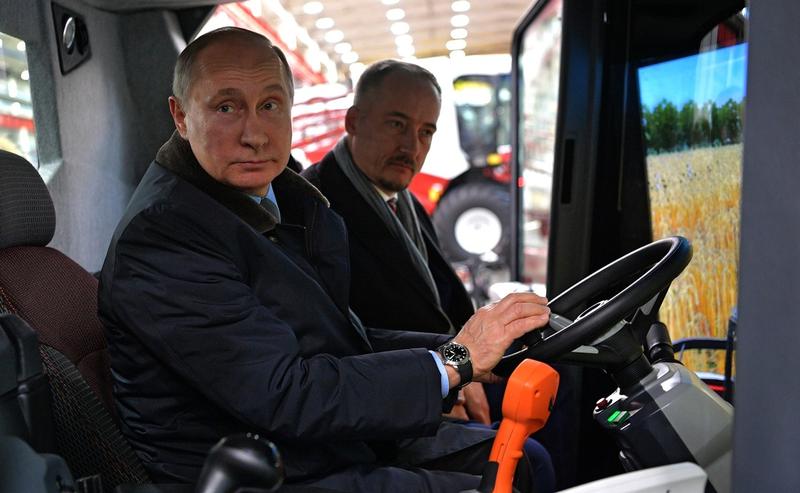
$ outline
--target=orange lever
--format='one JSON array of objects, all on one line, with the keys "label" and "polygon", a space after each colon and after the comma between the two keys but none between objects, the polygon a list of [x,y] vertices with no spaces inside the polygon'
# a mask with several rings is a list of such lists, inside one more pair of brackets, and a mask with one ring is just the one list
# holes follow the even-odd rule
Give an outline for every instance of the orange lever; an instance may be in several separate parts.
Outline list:
[{"label": "orange lever", "polygon": [[[559,374],[547,364],[526,358],[514,371],[508,380],[502,406],[503,419],[496,436],[490,456],[490,466],[498,464],[493,489],[482,489],[481,491],[496,493],[511,493],[514,474],[518,462],[523,454],[522,449],[525,441],[530,435],[544,426],[548,419],[554,402],[559,382]],[[484,476],[484,487],[490,479]],[[488,467],[485,472],[489,473],[495,467]]]}]

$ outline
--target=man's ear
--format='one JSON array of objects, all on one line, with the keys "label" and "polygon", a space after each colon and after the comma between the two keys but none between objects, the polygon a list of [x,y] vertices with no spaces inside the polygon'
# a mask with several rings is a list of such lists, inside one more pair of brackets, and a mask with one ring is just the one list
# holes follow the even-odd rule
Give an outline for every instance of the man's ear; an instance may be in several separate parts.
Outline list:
[{"label": "man's ear", "polygon": [[345,129],[348,135],[357,135],[357,121],[359,117],[359,110],[355,106],[351,106],[347,111],[345,118]]},{"label": "man's ear", "polygon": [[169,108],[177,130],[182,137],[186,139],[187,130],[186,127],[186,115],[180,103],[175,96],[169,96]]}]

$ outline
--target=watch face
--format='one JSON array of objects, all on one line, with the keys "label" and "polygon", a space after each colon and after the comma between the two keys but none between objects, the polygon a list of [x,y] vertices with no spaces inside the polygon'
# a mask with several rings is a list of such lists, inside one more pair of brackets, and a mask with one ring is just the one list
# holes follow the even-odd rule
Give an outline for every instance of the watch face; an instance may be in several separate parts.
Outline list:
[{"label": "watch face", "polygon": [[469,359],[469,353],[466,347],[456,343],[447,344],[442,347],[442,356],[448,361],[458,364],[465,362]]}]

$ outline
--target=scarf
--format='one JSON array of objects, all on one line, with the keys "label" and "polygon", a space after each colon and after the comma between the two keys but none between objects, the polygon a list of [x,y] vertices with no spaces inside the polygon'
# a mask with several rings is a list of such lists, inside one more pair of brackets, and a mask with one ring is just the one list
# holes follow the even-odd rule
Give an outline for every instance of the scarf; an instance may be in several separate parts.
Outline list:
[{"label": "scarf", "polygon": [[376,213],[390,231],[403,245],[413,266],[418,272],[439,306],[440,300],[436,285],[427,263],[428,259],[427,250],[412,201],[410,192],[405,189],[399,192],[397,196],[397,213],[393,212],[377,191],[372,183],[367,177],[354,163],[344,137],[342,137],[333,149],[335,159],[341,170],[366,202]]}]

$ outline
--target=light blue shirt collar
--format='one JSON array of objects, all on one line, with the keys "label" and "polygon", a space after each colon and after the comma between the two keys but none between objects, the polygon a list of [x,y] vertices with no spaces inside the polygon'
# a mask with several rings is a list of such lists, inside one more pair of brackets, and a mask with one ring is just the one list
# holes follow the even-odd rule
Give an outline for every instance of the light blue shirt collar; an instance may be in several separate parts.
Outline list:
[{"label": "light blue shirt collar", "polygon": [[270,183],[267,191],[264,196],[255,195],[251,194],[247,194],[251,199],[260,204],[260,202],[265,198],[271,200],[277,207],[278,203],[274,191]]},{"label": "light blue shirt collar", "polygon": [[263,197],[257,195],[247,194],[250,198],[258,204],[262,205],[263,200],[269,200],[275,207],[275,211],[271,210],[271,208],[266,208],[276,216],[277,222],[281,222],[281,216],[280,211],[274,191],[270,183],[266,193]]}]

